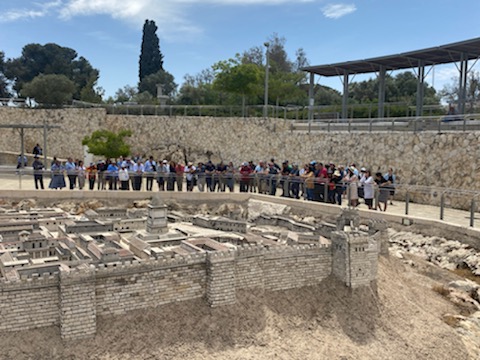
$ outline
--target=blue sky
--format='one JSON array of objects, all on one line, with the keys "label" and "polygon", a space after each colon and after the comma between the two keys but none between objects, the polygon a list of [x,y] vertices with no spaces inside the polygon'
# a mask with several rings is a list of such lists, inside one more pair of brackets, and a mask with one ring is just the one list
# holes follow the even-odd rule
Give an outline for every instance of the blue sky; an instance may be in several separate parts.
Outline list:
[{"label": "blue sky", "polygon": [[[293,61],[297,48],[303,48],[311,65],[316,65],[368,58],[427,48],[479,37],[478,19],[480,12],[480,0],[350,0],[343,1],[327,0],[46,0],[2,0],[2,10],[0,14],[0,51],[4,51],[7,58],[19,57],[24,45],[31,43],[53,43],[74,49],[100,71],[99,86],[103,87],[107,96],[113,96],[118,89],[126,85],[136,86],[138,79],[138,68],[143,24],[146,19],[154,20],[159,28],[160,49],[164,56],[164,68],[174,75],[177,84],[181,84],[185,74],[194,75],[218,61],[227,59],[254,46],[261,46],[274,32],[286,39],[286,50]],[[455,66],[437,66],[425,80],[440,89],[457,74]],[[340,78],[316,78],[316,82],[341,90]],[[357,76],[354,81],[365,79]]]}]

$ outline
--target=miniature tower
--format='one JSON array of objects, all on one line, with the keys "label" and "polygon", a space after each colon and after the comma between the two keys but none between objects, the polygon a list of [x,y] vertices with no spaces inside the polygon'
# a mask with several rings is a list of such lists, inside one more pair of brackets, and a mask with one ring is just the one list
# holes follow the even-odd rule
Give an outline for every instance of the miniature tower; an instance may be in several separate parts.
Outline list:
[{"label": "miniature tower", "polygon": [[375,280],[377,275],[378,257],[378,250],[377,243],[373,237],[367,233],[358,230],[360,221],[358,211],[353,209],[345,209],[337,219],[337,231],[333,232],[331,237],[332,245],[332,274],[345,283],[348,287],[355,288],[361,286],[369,285],[371,281]]},{"label": "miniature tower", "polygon": [[168,232],[167,221],[167,207],[162,201],[159,195],[154,195],[151,202],[148,206],[147,228],[146,229],[148,234],[159,234]]},{"label": "miniature tower", "polygon": [[345,283],[348,287],[355,288],[361,286],[369,285],[371,281],[375,279],[376,275],[376,265],[372,261],[373,257],[378,257],[377,249],[370,247],[368,235],[356,231],[347,233],[342,231],[332,232],[332,274]]}]

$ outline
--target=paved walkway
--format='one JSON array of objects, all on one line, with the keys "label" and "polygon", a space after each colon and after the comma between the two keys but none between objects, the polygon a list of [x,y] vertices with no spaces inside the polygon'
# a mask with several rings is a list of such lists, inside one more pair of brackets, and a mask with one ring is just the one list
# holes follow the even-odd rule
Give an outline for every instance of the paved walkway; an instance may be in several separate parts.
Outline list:
[{"label": "paved walkway", "polygon": [[[10,166],[8,174],[4,171],[6,167],[0,167],[0,190],[35,190],[34,183],[32,175],[17,176]],[[432,220],[440,220],[440,207],[413,203],[409,203],[408,216],[415,218],[420,218]],[[470,212],[467,211],[445,208],[443,222],[464,227],[470,227]],[[405,202],[395,200],[393,205],[388,205],[386,214],[399,215],[406,215]],[[480,229],[480,214],[475,212],[474,223],[474,228]],[[366,211],[366,206],[362,203],[358,208]],[[44,179],[46,188],[48,186],[49,178]],[[67,192],[71,190],[63,189],[62,192]],[[154,184],[154,191],[157,189],[156,184]],[[48,189],[42,191],[54,191]],[[80,190],[73,190],[75,193]],[[198,191],[196,188],[194,191]]]}]

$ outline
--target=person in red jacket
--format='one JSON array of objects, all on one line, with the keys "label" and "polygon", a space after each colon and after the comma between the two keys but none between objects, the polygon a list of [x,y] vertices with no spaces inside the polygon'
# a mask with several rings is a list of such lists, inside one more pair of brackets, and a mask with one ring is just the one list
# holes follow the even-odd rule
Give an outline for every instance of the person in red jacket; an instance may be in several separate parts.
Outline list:
[{"label": "person in red jacket", "polygon": [[240,168],[240,192],[248,192],[248,189],[251,175],[253,171],[252,169],[247,162],[244,162]]}]

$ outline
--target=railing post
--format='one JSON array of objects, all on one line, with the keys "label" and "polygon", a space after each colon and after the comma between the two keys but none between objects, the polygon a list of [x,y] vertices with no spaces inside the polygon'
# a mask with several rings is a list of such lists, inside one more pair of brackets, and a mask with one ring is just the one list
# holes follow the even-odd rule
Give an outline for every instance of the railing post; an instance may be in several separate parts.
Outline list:
[{"label": "railing post", "polygon": [[406,195],[405,206],[405,215],[408,215],[409,210],[409,206],[410,196],[409,192],[407,191]]},{"label": "railing post", "polygon": [[443,192],[440,199],[440,220],[444,220],[444,210],[445,200],[445,196]]},{"label": "railing post", "polygon": [[347,204],[348,208],[351,208],[351,187],[349,182],[347,185]]},{"label": "railing post", "polygon": [[371,134],[372,130],[372,121],[373,121],[370,117],[369,124],[369,131]]},{"label": "railing post", "polygon": [[328,196],[329,184],[330,183],[326,182],[324,184],[324,203],[328,203]]},{"label": "railing post", "polygon": [[441,131],[441,124],[442,122],[440,118],[438,121],[438,133],[442,132]]},{"label": "railing post", "polygon": [[476,205],[475,198],[473,198],[471,202],[470,215],[470,227],[473,227],[474,225],[474,221],[475,209]]}]

